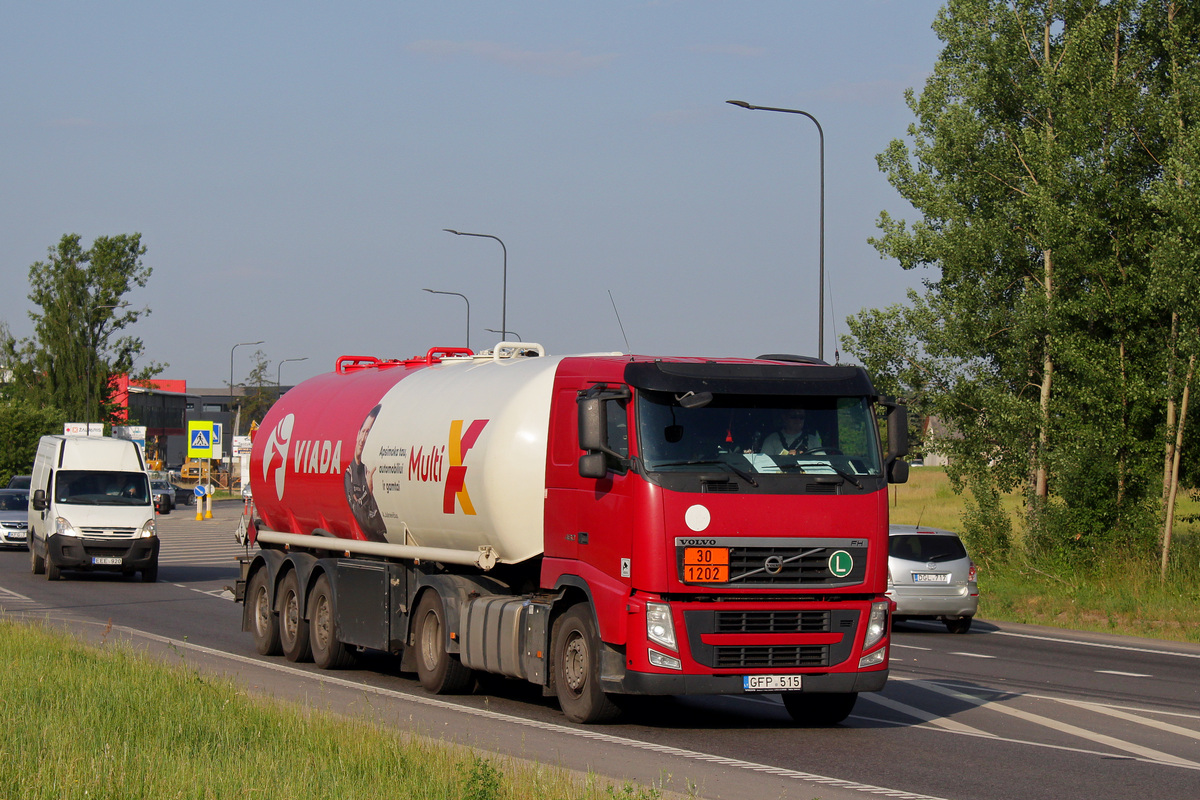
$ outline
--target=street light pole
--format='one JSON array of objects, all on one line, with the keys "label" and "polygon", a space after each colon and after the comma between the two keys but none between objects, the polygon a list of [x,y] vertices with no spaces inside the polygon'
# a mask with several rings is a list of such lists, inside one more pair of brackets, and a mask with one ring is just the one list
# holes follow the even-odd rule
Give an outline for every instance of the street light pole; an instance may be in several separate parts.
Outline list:
[{"label": "street light pole", "polygon": [[503,253],[502,304],[502,328],[507,332],[506,321],[506,295],[507,273],[507,251],[503,241],[498,237],[493,235],[487,234],[463,232],[452,229],[442,229],[455,235],[466,236],[470,236],[493,239],[501,245]]},{"label": "street light pole", "polygon": [[281,384],[281,369],[283,363],[303,361],[308,359],[306,357],[299,358],[294,358],[284,359],[279,362],[277,366],[277,400],[279,395],[279,391]]},{"label": "street light pole", "polygon": [[229,483],[228,489],[232,490],[232,438],[237,434],[233,424],[234,380],[234,352],[237,347],[263,344],[263,340],[258,341],[238,343],[231,348],[230,369],[230,391],[229,414],[229,426],[230,430],[226,433],[224,445],[227,453],[227,479]]},{"label": "street light pole", "polygon": [[802,110],[757,106],[743,101],[729,100],[727,103],[750,110],[762,110],[801,115],[807,117],[816,125],[819,136],[820,176],[820,195],[819,274],[819,313],[818,336],[818,357],[824,359],[824,301],[825,297],[824,286],[825,281],[824,258],[824,249],[825,227],[824,218],[825,176],[824,138],[822,126],[814,115]]},{"label": "street light pole", "polygon": [[510,334],[515,337],[519,341],[523,341],[519,334],[514,331],[509,331],[505,332],[500,330],[487,328],[489,329],[484,329],[490,332],[500,334],[504,340],[507,340],[508,334]]},{"label": "street light pole", "polygon": [[470,314],[469,300],[464,294],[456,292],[434,290],[426,288],[423,291],[436,294],[453,295],[460,297],[466,302],[466,348],[470,350],[469,336],[470,324],[469,320]]}]

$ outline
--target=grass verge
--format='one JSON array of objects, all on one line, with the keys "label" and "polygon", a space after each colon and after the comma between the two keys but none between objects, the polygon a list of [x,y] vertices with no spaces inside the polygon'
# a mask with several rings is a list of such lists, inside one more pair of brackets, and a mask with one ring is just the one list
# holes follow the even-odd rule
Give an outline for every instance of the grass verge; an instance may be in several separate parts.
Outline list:
[{"label": "grass verge", "polygon": [[[1121,560],[1104,563],[1085,571],[1047,563],[1034,563],[1015,555],[1007,563],[979,570],[980,618],[1188,642],[1200,644],[1200,523],[1184,521],[1177,525],[1171,559],[1176,566],[1166,584],[1160,583],[1157,564]],[[909,483],[889,488],[892,522],[925,525],[959,531],[964,499],[954,493],[943,469],[927,467],[912,470]],[[1018,495],[1008,495],[1002,502],[1012,519],[1015,532],[1021,530],[1022,501]],[[1178,515],[1182,520],[1198,516],[1200,503],[1191,495],[1181,503]]]},{"label": "grass verge", "polygon": [[535,798],[647,800],[664,796],[660,789],[629,784],[617,786],[591,775],[582,780],[567,771],[499,756],[485,758],[463,748],[402,735],[380,725],[249,696],[230,681],[154,660],[122,645],[87,646],[63,634],[36,626],[0,619],[0,663],[7,667],[0,705],[0,797],[57,800],[61,798],[286,798],[290,800],[389,797],[478,800]]}]

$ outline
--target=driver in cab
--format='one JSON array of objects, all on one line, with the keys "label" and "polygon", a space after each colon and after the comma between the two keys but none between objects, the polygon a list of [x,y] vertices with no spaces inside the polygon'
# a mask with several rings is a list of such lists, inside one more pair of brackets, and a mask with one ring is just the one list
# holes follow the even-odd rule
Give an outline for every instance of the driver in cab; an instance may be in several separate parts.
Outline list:
[{"label": "driver in cab", "polygon": [[767,435],[763,440],[760,452],[772,456],[801,454],[808,450],[821,447],[821,438],[816,431],[806,426],[806,411],[802,409],[786,409],[781,414],[777,429]]}]

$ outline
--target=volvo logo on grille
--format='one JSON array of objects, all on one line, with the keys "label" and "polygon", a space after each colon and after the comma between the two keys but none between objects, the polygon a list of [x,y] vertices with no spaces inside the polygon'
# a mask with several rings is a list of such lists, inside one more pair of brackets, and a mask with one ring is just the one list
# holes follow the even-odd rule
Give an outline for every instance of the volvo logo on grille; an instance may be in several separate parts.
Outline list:
[{"label": "volvo logo on grille", "polygon": [[772,555],[763,560],[764,568],[770,575],[776,575],[781,572],[783,565],[783,561],[781,557],[777,555]]}]

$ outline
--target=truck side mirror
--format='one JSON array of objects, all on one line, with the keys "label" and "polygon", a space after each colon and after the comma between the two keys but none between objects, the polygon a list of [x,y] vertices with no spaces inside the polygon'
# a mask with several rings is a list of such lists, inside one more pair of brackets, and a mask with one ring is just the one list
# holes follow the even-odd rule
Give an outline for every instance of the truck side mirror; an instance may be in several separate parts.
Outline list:
[{"label": "truck side mirror", "polygon": [[594,452],[596,453],[588,453],[580,457],[578,464],[579,475],[584,478],[597,479],[602,479],[606,477],[608,470],[605,453]]},{"label": "truck side mirror", "polygon": [[907,482],[909,475],[909,463],[900,459],[909,452],[908,431],[908,416],[907,407],[894,401],[885,401],[885,405],[888,409],[886,420],[888,441],[888,450],[884,457],[889,483],[897,484]]},{"label": "truck side mirror", "polygon": [[888,471],[888,484],[899,484],[908,482],[910,466],[908,462],[901,459],[898,459],[890,463]]},{"label": "truck side mirror", "polygon": [[579,400],[578,405],[579,414],[578,427],[580,449],[590,452],[597,451],[602,451],[606,449],[607,417],[607,411],[604,401],[599,397],[586,397]]},{"label": "truck side mirror", "polygon": [[47,506],[45,491],[41,489],[34,490],[34,492],[30,502],[34,510],[39,511],[45,510]]}]

